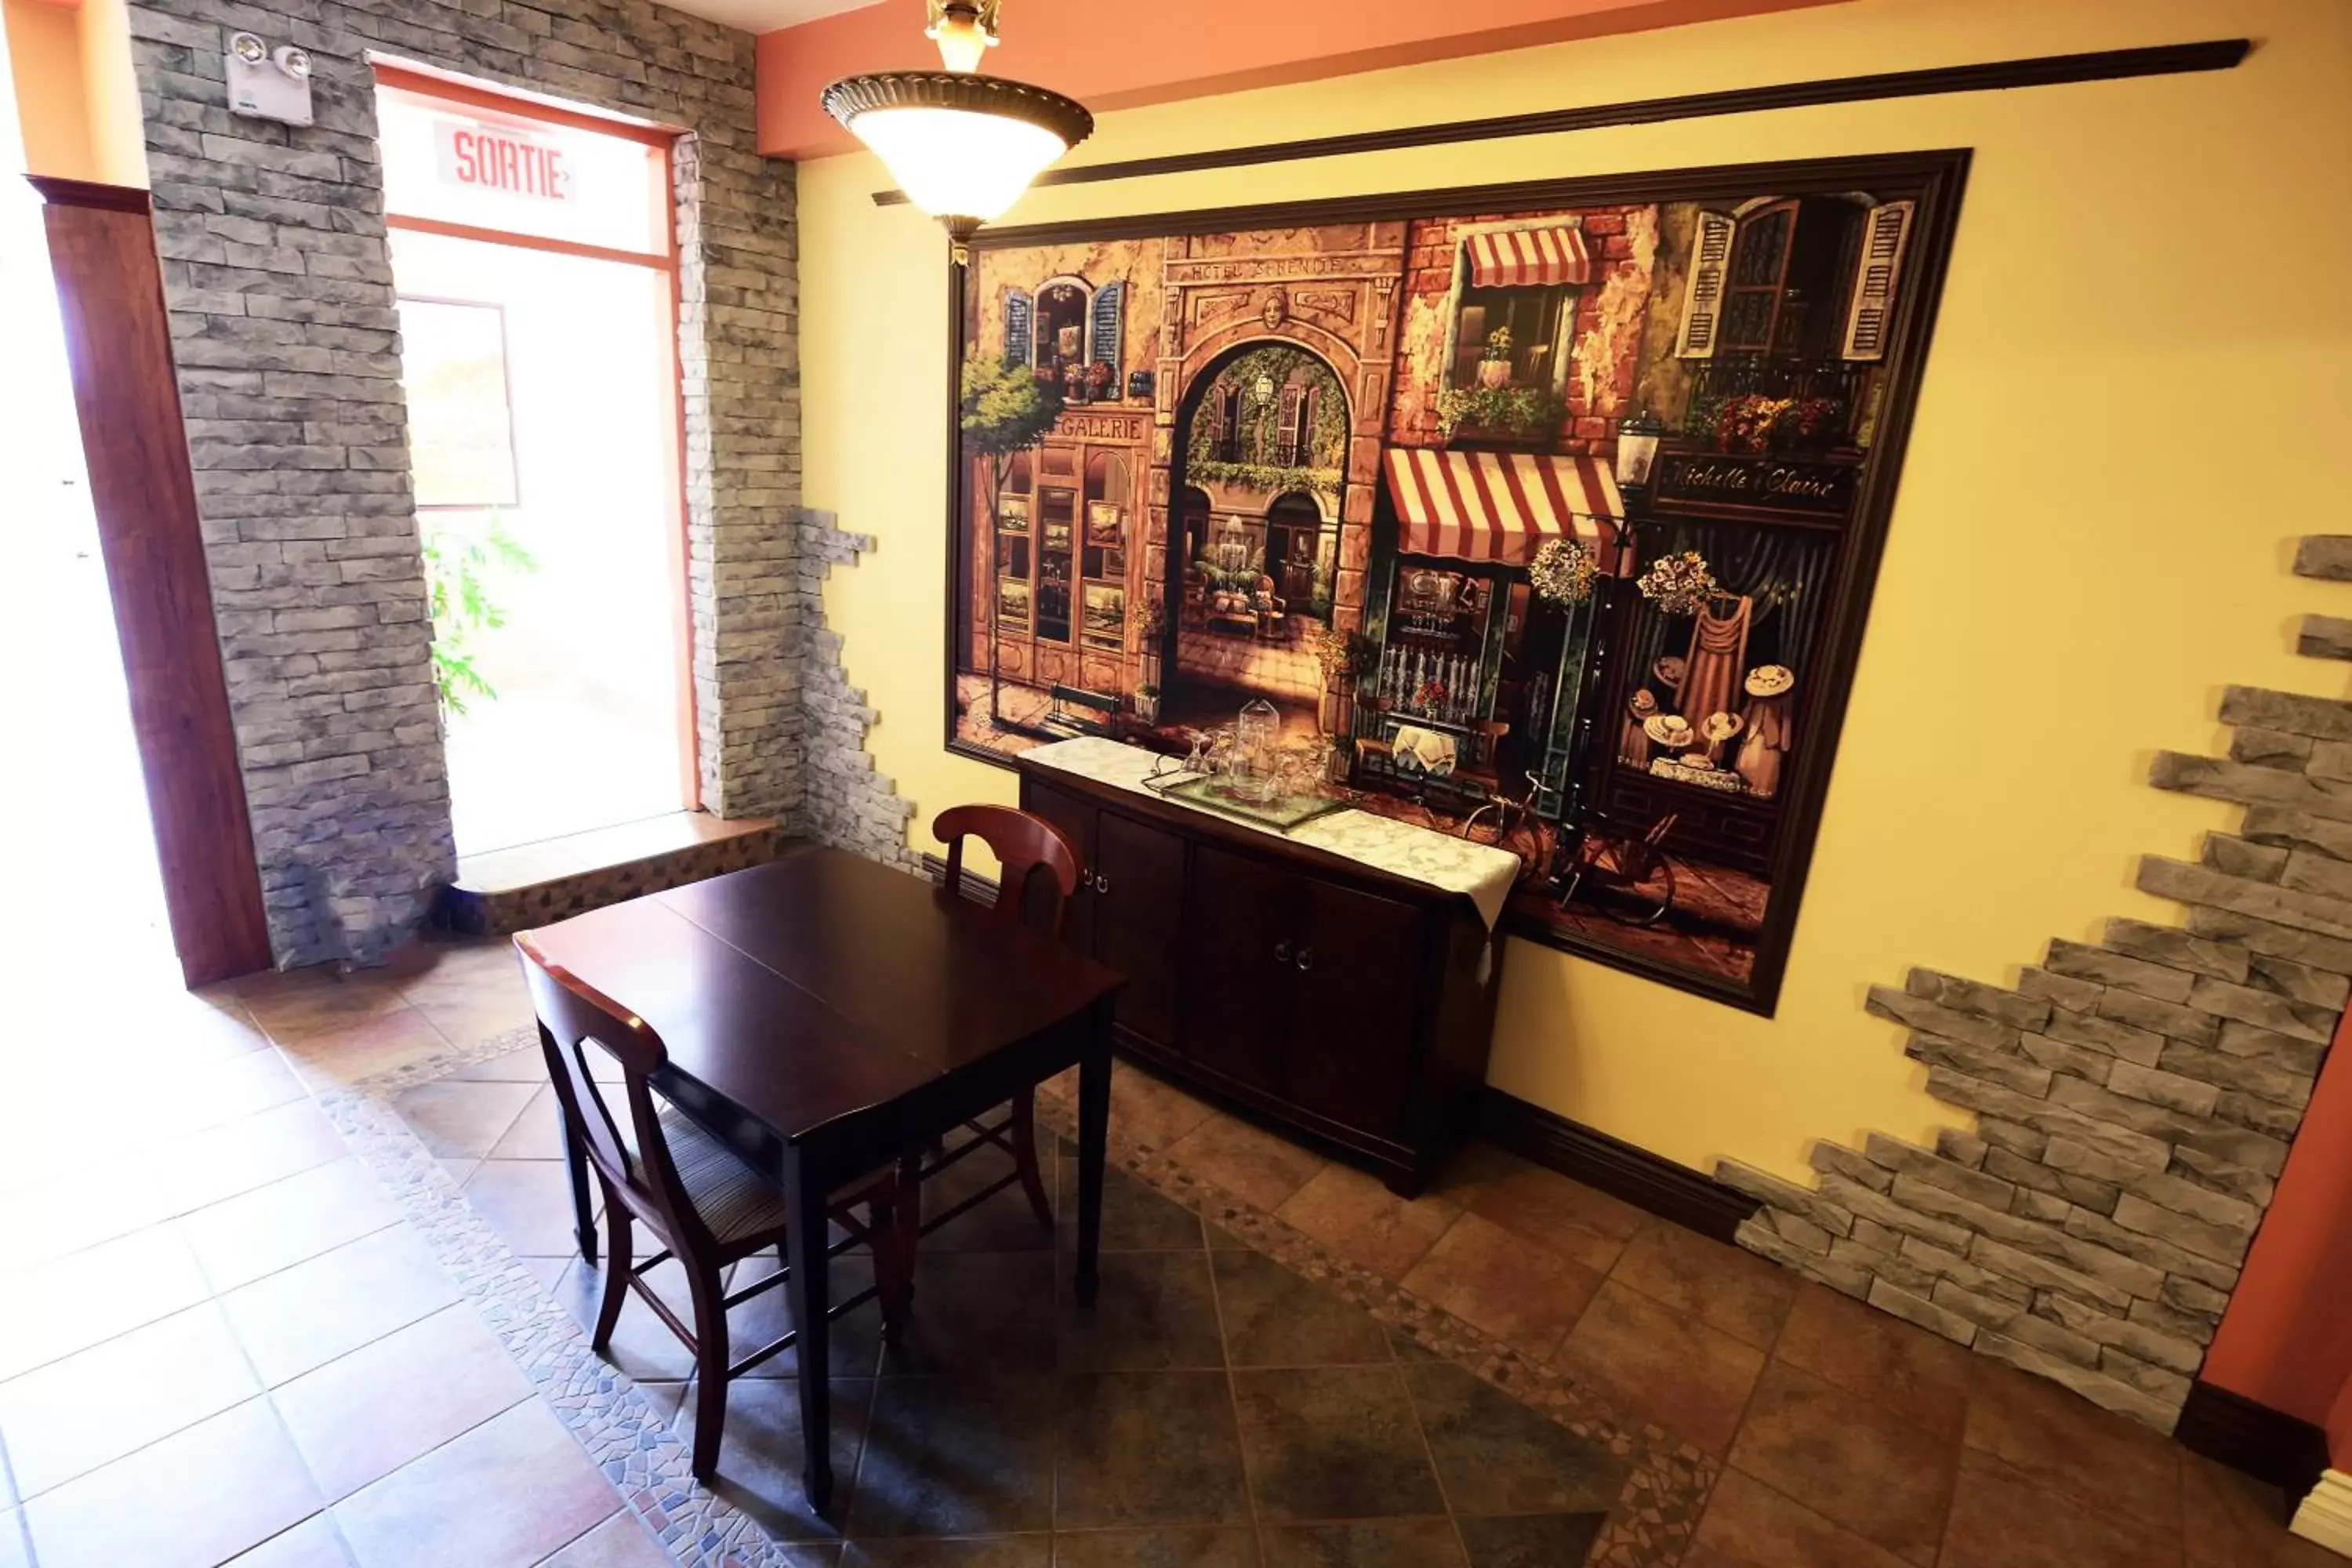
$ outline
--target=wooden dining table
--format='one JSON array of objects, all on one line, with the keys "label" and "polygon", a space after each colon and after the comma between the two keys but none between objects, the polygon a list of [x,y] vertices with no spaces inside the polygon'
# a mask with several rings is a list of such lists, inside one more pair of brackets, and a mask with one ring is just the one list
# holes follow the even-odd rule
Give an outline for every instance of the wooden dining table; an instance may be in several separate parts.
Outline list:
[{"label": "wooden dining table", "polygon": [[[654,1087],[782,1187],[790,1216],[788,1298],[796,1328],[806,1497],[820,1510],[831,1499],[827,1362],[827,1195],[844,1184],[923,1148],[1015,1095],[1076,1065],[1078,1069],[1078,1182],[1075,1295],[1083,1303],[1096,1296],[1109,1089],[1113,1000],[1124,978],[1076,952],[911,874],[842,851],[810,844],[761,866],[609,906],[532,933],[541,952],[644,1018],[666,1042],[669,1058]],[[566,1129],[581,1248],[593,1262],[596,1245],[585,1161]]]}]

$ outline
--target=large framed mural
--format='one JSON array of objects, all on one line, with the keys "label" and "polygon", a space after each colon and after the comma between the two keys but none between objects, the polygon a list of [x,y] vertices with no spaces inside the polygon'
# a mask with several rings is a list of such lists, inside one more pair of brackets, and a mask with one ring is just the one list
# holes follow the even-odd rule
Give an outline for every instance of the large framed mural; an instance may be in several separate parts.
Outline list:
[{"label": "large framed mural", "polygon": [[1502,844],[1522,858],[1509,931],[1761,1012],[1773,1007],[1832,765],[1968,164],[1959,152],[1700,170],[982,232],[962,277],[957,326],[961,422],[952,459],[949,747],[995,762],[1061,738],[1100,733],[1181,754],[1262,700],[1308,770],[1360,808]]}]

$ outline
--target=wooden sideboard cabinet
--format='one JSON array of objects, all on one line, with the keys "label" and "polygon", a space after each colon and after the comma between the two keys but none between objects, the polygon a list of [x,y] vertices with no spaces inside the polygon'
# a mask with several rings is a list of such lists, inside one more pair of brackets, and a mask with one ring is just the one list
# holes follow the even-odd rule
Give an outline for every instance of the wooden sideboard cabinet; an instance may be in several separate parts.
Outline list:
[{"label": "wooden sideboard cabinet", "polygon": [[1039,764],[1022,763],[1021,805],[1069,834],[1083,854],[1086,878],[1066,918],[1069,940],[1129,977],[1117,1013],[1119,1046],[1149,1067],[1370,1166],[1401,1195],[1415,1195],[1444,1156],[1469,1131],[1485,1077],[1502,951],[1468,899],[1188,808]]}]

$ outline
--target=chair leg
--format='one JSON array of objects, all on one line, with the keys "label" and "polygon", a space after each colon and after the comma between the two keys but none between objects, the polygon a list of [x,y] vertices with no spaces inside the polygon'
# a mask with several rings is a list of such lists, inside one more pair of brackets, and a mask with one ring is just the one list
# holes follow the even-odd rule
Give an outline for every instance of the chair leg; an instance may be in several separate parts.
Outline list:
[{"label": "chair leg", "polygon": [[1021,1090],[1012,1101],[1011,1126],[1015,1163],[1023,1188],[1040,1224],[1050,1231],[1055,1222],[1044,1187],[1037,1152],[1034,1125],[1035,1091],[1033,1088]]},{"label": "chair leg", "polygon": [[625,1205],[617,1201],[608,1188],[604,1195],[609,1234],[603,1294],[591,1346],[600,1355],[607,1349],[625,1300],[633,1262],[633,1220]]},{"label": "chair leg", "polygon": [[698,1479],[708,1479],[715,1473],[726,1415],[730,1353],[723,1281],[715,1270],[689,1270],[689,1279],[696,1326],[697,1377],[696,1426],[691,1458],[691,1471]]}]

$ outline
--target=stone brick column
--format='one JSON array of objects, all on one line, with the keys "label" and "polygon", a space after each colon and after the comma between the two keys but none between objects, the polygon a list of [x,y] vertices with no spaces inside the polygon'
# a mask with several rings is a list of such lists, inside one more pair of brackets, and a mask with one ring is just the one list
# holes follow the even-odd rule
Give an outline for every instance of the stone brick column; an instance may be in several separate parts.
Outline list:
[{"label": "stone brick column", "polygon": [[[751,37],[656,5],[605,0],[154,0],[131,8],[157,235],[224,656],[275,952],[279,963],[373,959],[425,915],[436,886],[455,872],[441,728],[431,679],[425,581],[415,520],[369,53],[440,68],[686,129],[677,158],[695,671],[705,805],[726,815],[792,815],[800,804],[795,506],[799,483],[793,170],[755,155]],[[236,29],[311,52],[316,125],[296,129],[228,113],[222,50]]]}]

